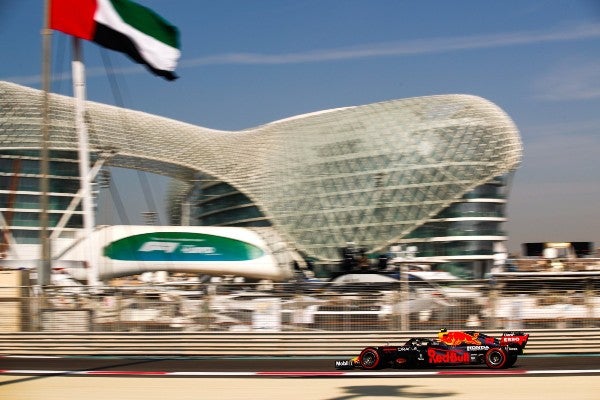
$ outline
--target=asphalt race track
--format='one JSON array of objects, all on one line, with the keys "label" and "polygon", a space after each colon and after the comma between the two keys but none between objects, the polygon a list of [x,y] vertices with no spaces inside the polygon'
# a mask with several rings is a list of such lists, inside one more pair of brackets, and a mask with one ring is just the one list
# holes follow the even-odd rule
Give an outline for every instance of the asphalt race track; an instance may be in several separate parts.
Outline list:
[{"label": "asphalt race track", "polygon": [[490,370],[484,366],[469,366],[449,368],[369,371],[335,371],[332,357],[269,358],[265,357],[215,358],[201,357],[161,358],[152,357],[144,358],[99,357],[87,358],[30,358],[0,357],[0,400],[139,399],[151,400],[208,399],[323,399],[334,400],[419,398],[444,399],[534,399],[555,400],[597,399],[600,392],[600,354],[592,355],[522,356],[513,368],[505,370]]},{"label": "asphalt race track", "polygon": [[[182,357],[178,358],[168,357],[94,357],[86,358],[72,357],[56,358],[34,357],[0,357],[0,373],[13,370],[40,371],[101,371],[110,372],[121,371],[146,373],[157,372],[222,372],[226,373],[245,372],[310,372],[316,375],[334,372],[334,357]],[[596,355],[572,355],[520,356],[515,366],[506,370],[491,370],[484,366],[463,366],[432,369],[390,369],[382,371],[399,371],[420,373],[430,371],[451,371],[455,373],[471,374],[472,373],[526,371],[533,373],[537,371],[581,370],[600,369],[600,354]],[[377,371],[366,371],[372,373]]]}]

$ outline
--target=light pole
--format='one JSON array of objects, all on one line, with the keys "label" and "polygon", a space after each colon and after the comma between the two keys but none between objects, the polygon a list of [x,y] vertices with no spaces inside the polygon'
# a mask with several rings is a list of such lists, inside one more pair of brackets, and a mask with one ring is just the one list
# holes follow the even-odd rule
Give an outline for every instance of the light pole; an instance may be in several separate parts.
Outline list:
[{"label": "light pole", "polygon": [[399,273],[401,294],[400,298],[401,304],[401,330],[404,332],[409,331],[410,327],[409,314],[409,291],[408,270],[408,266],[404,260],[399,263]]},{"label": "light pole", "polygon": [[401,308],[401,331],[410,331],[410,309],[409,305],[410,297],[410,287],[408,265],[409,261],[416,257],[418,249],[416,246],[408,246],[403,250],[397,245],[398,254],[400,255],[398,262],[398,267],[401,296],[400,294]]}]

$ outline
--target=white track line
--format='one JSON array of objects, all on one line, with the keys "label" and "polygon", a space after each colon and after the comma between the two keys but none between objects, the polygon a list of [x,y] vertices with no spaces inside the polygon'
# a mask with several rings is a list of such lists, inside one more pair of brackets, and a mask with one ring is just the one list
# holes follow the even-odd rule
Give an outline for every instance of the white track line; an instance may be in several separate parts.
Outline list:
[{"label": "white track line", "polygon": [[164,371],[129,371],[107,370],[77,371],[39,370],[0,370],[0,375],[80,375],[103,376],[190,376],[201,377],[234,376],[281,377],[393,377],[438,376],[452,377],[457,376],[481,376],[534,375],[560,375],[583,374],[600,374],[600,369],[585,369],[581,370],[547,370],[531,371],[525,370],[509,371],[505,370],[449,371],[418,371],[414,372],[404,371],[393,371],[389,372],[379,371],[359,371],[355,372],[333,371],[269,371],[247,372],[224,372]]}]

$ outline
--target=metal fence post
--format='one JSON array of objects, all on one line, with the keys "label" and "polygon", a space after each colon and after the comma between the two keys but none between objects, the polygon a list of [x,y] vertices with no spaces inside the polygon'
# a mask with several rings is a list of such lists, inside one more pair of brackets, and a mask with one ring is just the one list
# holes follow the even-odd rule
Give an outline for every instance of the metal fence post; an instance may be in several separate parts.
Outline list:
[{"label": "metal fence post", "polygon": [[410,320],[409,298],[410,298],[409,291],[409,286],[407,266],[405,263],[401,263],[400,266],[401,300],[401,329],[404,333],[410,330]]},{"label": "metal fence post", "polygon": [[489,329],[496,329],[500,328],[498,322],[496,306],[497,306],[498,293],[498,289],[496,288],[495,281],[491,279],[490,284],[490,294],[488,298],[489,305],[489,316],[488,314],[489,322]]},{"label": "metal fence post", "polygon": [[594,322],[594,311],[595,311],[593,302],[594,290],[592,279],[588,278],[585,283],[584,298],[584,303],[586,307],[587,313],[587,322],[585,323],[585,327],[594,327],[595,323]]}]

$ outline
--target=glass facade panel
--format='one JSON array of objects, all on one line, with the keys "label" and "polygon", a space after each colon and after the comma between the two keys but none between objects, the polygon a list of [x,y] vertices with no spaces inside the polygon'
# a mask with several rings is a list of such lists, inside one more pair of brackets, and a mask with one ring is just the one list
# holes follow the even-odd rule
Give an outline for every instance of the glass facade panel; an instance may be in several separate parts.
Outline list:
[{"label": "glass facade panel", "polygon": [[497,198],[501,199],[506,197],[500,188],[497,184],[486,184],[478,187],[472,191],[464,195],[463,198],[467,199],[486,198]]},{"label": "glass facade panel", "polygon": [[449,218],[472,217],[504,217],[504,204],[500,203],[476,202],[467,203],[465,202],[461,202],[452,205],[445,210],[438,214],[437,218]]},{"label": "glass facade panel", "polygon": [[[12,216],[11,225],[17,227],[19,226],[24,227],[39,227],[39,212],[30,213],[16,212]],[[66,226],[68,228],[81,228],[82,224],[82,217],[79,213],[71,216]],[[62,215],[62,213],[60,214],[50,213],[48,217],[50,226],[56,226]]]},{"label": "glass facade panel", "polygon": [[199,209],[200,215],[211,213],[217,210],[221,210],[242,205],[252,204],[250,200],[245,196],[238,192],[230,195],[211,197],[206,201],[199,203]]},{"label": "glass facade panel", "polygon": [[[0,209],[12,228],[11,232],[17,243],[35,244],[39,242],[40,194],[40,152],[36,150],[0,150]],[[56,225],[71,202],[75,193],[80,189],[79,176],[78,155],[76,151],[63,151],[51,150],[50,155],[51,159],[49,165],[49,194],[48,198],[49,216],[49,228]],[[80,229],[82,225],[82,218],[80,214],[72,215],[64,228],[69,229]],[[80,213],[82,207],[80,203],[75,209],[75,213]],[[18,227],[37,228],[34,230],[19,230]],[[70,196],[55,196],[59,194],[70,194]],[[17,211],[9,213],[8,209]],[[21,210],[31,210],[31,212],[25,212]],[[34,192],[27,194],[21,192]]]},{"label": "glass facade panel", "polygon": [[17,209],[21,208],[28,209],[39,209],[39,195],[23,195],[19,194],[15,195],[7,193],[0,193],[0,208],[8,207]]},{"label": "glass facade panel", "polygon": [[26,230],[12,229],[11,232],[16,242],[21,244],[35,244],[39,243],[40,237],[40,232],[37,230]]},{"label": "glass facade panel", "polygon": [[253,206],[243,207],[233,209],[229,209],[227,212],[208,215],[201,217],[200,222],[204,225],[230,225],[234,224],[239,221],[239,222],[250,219],[264,218],[264,217],[257,208]]}]

